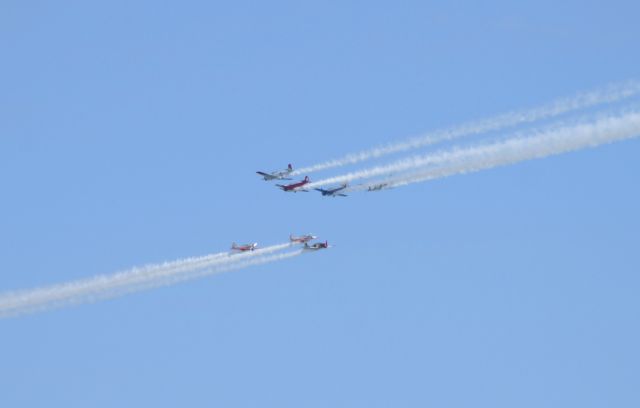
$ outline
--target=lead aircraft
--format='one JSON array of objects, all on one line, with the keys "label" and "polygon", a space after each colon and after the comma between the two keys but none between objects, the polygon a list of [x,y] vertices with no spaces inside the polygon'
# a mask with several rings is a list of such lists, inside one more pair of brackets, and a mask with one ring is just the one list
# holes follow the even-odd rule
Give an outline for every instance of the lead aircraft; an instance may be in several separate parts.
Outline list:
[{"label": "lead aircraft", "polygon": [[317,237],[311,234],[309,234],[297,237],[290,234],[290,241],[293,243],[302,243],[300,244],[306,243],[312,240],[317,238]]},{"label": "lead aircraft", "polygon": [[276,180],[290,180],[292,179],[285,177],[288,176],[293,170],[292,164],[288,164],[288,166],[286,170],[279,171],[275,171],[270,173],[266,173],[261,171],[257,171],[256,173],[261,176],[262,176],[265,181]]}]

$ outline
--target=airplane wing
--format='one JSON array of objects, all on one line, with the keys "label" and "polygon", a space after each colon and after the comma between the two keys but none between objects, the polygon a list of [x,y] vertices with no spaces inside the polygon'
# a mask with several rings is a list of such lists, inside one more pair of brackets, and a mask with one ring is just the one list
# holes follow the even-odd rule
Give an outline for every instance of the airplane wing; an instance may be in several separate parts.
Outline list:
[{"label": "airplane wing", "polygon": [[276,179],[276,177],[270,174],[264,172],[258,171],[256,173],[261,176],[266,180],[271,180]]}]

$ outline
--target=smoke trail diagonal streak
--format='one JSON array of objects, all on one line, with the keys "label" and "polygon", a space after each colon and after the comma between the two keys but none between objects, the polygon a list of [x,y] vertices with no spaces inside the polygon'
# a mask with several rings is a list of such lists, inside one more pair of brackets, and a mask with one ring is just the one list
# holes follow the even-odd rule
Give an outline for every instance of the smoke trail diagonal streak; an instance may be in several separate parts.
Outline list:
[{"label": "smoke trail diagonal streak", "polygon": [[607,103],[611,103],[635,96],[640,93],[640,81],[629,81],[624,83],[612,85],[598,90],[582,93],[570,98],[563,98],[546,105],[528,110],[510,112],[490,118],[430,133],[404,141],[363,151],[358,153],[349,154],[341,158],[294,170],[290,175],[301,175],[357,163],[395,153],[402,152],[464,137],[488,132],[551,118],[574,111],[588,108]]},{"label": "smoke trail diagonal streak", "polygon": [[[462,155],[469,155],[471,151],[478,154],[488,147],[484,145],[480,145],[476,147],[462,148],[456,148],[448,151],[432,153],[420,156],[413,156],[396,161],[389,164],[372,167],[324,179],[309,184],[304,188],[313,188],[330,184],[350,182],[354,180],[364,179],[387,174],[401,172],[427,166],[434,165],[453,160]],[[502,146],[506,148],[513,145],[513,140],[537,140],[558,145],[564,141],[576,142],[578,138],[572,137],[571,132],[575,128],[584,131],[590,127],[595,130],[607,126],[615,133],[615,127],[622,127],[629,123],[633,124],[638,113],[629,113],[618,116],[609,116],[593,121],[584,121],[572,126],[557,127],[544,131],[535,130],[529,133],[528,137],[518,136],[526,133],[521,133],[504,142],[500,142],[489,146]],[[544,138],[548,134],[555,135],[555,138]],[[350,187],[350,191],[358,190],[358,186]],[[593,136],[597,139],[595,132]]]},{"label": "smoke trail diagonal streak", "polygon": [[424,157],[424,162],[435,163],[442,163],[442,165],[407,174],[401,175],[366,183],[352,188],[352,190],[364,190],[370,187],[383,184],[387,187],[397,187],[409,184],[431,180],[452,175],[472,172],[504,165],[513,164],[521,161],[536,159],[623,140],[640,136],[640,113],[634,112],[618,116],[603,118],[593,122],[547,131],[527,137],[515,138],[492,144],[438,153],[429,157]]},{"label": "smoke trail diagonal streak", "polygon": [[220,270],[230,270],[280,259],[286,259],[286,257],[278,258],[272,254],[292,247],[291,243],[284,243],[239,254],[220,253],[205,256],[174,261],[162,264],[150,265],[108,275],[102,275],[80,280],[28,290],[7,293],[0,295],[0,317],[13,315],[34,310],[39,310],[69,304],[88,302],[108,298],[143,289],[157,286],[163,282],[178,282],[189,278],[196,271],[208,270],[210,274]]}]

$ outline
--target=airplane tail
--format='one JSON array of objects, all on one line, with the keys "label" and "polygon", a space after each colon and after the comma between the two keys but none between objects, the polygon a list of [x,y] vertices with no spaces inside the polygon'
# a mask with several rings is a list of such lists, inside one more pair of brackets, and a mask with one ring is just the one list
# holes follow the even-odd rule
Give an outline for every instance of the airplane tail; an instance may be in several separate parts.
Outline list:
[{"label": "airplane tail", "polygon": [[288,169],[289,171],[293,171],[293,169],[292,164],[288,164]]}]

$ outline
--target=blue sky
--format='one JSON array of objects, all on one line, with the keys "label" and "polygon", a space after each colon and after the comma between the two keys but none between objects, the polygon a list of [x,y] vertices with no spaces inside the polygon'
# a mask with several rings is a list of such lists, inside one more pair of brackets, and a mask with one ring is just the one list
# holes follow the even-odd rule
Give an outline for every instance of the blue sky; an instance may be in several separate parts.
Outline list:
[{"label": "blue sky", "polygon": [[358,194],[345,199],[323,199],[314,194],[286,195],[255,177],[254,170],[306,165],[437,128],[529,106],[612,82],[639,77],[637,2],[451,2],[165,2],[4,2],[0,8],[0,187],[0,287],[2,291],[62,282],[148,263],[224,250],[234,241],[282,242],[291,233],[314,232],[336,245],[329,251],[93,304],[0,321],[0,406],[102,407],[143,405],[298,406],[352,406],[631,407],[640,404],[636,368],[640,365],[638,215],[639,140],[373,194]]}]

